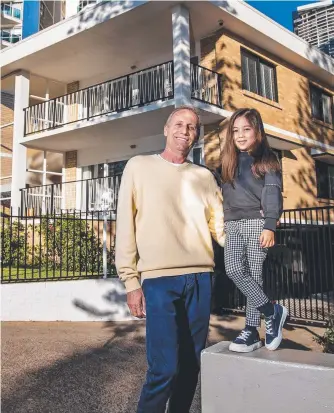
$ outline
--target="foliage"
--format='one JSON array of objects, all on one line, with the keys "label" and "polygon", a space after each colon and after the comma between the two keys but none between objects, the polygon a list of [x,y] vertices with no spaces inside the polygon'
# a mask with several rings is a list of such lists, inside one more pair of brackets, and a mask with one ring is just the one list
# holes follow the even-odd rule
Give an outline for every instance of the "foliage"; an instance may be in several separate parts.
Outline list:
[{"label": "foliage", "polygon": [[1,250],[2,264],[5,266],[21,266],[27,264],[31,259],[31,248],[27,241],[28,239],[28,235],[23,224],[17,221],[9,222],[9,219],[8,222],[3,222],[1,226]]},{"label": "foliage", "polygon": [[[102,273],[102,265],[103,247],[100,239],[94,230],[93,224],[79,218],[74,215],[66,215],[66,219],[58,217],[52,219],[44,216],[41,220],[41,224],[37,226],[37,230],[41,232],[42,237],[44,241],[41,255],[43,264],[53,266],[53,265],[66,271],[74,272],[78,271],[83,274]],[[107,249],[107,262],[111,261],[111,251]]]},{"label": "foliage", "polygon": [[323,352],[326,353],[334,354],[334,314],[331,314],[329,318],[328,325],[325,333],[323,337],[316,338],[316,341],[320,344],[321,344],[323,348]]},{"label": "foliage", "polygon": [[[32,221],[14,220],[5,219],[1,226],[2,247],[1,251],[3,267],[22,268],[43,268],[47,273],[61,270],[63,276],[74,274],[78,276],[103,274],[103,246],[101,240],[101,233],[102,225],[98,226],[95,220],[85,220],[73,214],[64,216],[42,216],[36,224],[36,219]],[[114,273],[114,250],[110,247],[107,251],[108,272]]]}]

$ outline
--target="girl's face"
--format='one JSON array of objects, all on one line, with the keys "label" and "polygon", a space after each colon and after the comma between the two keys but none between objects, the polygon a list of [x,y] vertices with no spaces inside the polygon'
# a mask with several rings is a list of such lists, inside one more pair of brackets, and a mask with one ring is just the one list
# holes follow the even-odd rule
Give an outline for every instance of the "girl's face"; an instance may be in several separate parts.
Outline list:
[{"label": "girl's face", "polygon": [[256,140],[256,132],[253,126],[249,122],[246,117],[239,117],[234,121],[233,130],[233,136],[236,147],[242,152],[245,152],[250,150],[254,144]]}]

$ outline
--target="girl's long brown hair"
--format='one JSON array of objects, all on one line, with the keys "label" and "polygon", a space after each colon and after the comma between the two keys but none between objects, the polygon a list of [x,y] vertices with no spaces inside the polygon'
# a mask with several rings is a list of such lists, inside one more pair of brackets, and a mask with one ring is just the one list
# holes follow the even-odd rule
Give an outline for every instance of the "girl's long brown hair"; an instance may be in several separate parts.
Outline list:
[{"label": "girl's long brown hair", "polygon": [[245,117],[255,130],[256,139],[254,145],[249,151],[250,155],[254,157],[254,161],[252,167],[252,171],[255,177],[259,178],[264,176],[269,171],[280,171],[280,165],[276,156],[270,148],[265,132],[261,116],[256,109],[243,108],[236,111],[230,118],[227,130],[226,137],[221,159],[222,165],[222,176],[223,182],[228,182],[232,184],[234,180],[238,161],[238,155],[239,151],[235,145],[233,129],[235,120],[240,117]]}]

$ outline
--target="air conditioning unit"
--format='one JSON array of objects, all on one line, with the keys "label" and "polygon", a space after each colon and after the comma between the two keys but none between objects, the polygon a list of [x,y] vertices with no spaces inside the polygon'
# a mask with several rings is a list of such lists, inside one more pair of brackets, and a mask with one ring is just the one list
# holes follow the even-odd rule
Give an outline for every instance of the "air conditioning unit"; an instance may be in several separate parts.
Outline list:
[{"label": "air conditioning unit", "polygon": [[172,83],[167,79],[164,82],[164,88],[165,96],[168,96],[173,93]]},{"label": "air conditioning unit", "polygon": [[132,106],[139,105],[140,101],[140,97],[139,90],[137,87],[136,89],[132,89]]}]

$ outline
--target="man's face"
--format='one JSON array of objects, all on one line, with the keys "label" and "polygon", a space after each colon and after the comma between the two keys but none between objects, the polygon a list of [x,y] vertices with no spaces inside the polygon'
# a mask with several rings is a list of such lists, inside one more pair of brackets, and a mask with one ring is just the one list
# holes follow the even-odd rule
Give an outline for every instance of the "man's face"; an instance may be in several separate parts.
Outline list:
[{"label": "man's face", "polygon": [[182,109],[174,114],[167,124],[165,126],[164,130],[164,134],[166,138],[166,146],[170,151],[174,153],[178,153],[183,155],[187,155],[198,138],[198,120],[195,114],[191,111],[186,109]]}]

